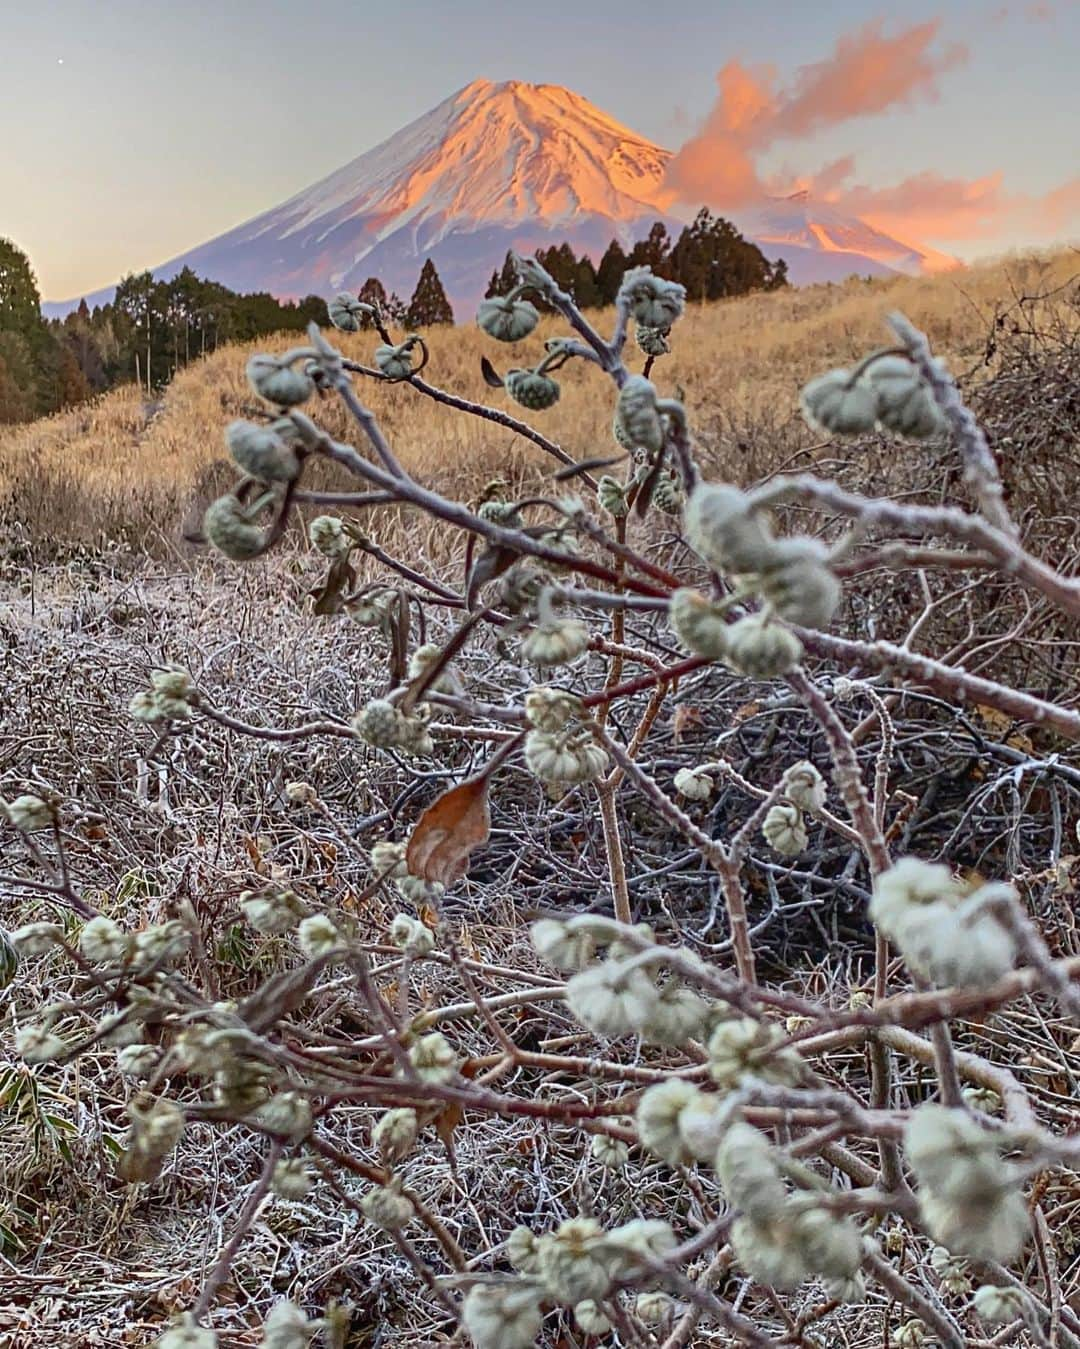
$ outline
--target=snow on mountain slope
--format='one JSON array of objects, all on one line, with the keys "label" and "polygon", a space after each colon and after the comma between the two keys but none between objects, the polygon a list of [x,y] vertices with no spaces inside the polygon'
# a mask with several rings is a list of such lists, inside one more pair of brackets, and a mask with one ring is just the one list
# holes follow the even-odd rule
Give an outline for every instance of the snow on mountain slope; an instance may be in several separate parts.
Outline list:
[{"label": "snow on mountain slope", "polygon": [[[379,145],[273,209],[155,269],[156,276],[167,279],[185,266],[240,291],[267,290],[285,298],[357,288],[373,274],[407,299],[424,257],[433,257],[452,302],[462,313],[482,295],[488,278],[512,245],[522,252],[565,241],[597,258],[614,236],[627,246],[659,219],[679,230],[663,181],[670,153],[630,131],[580,96],[560,86],[476,80]],[[750,213],[745,231],[771,256],[788,256],[795,281],[831,279],[853,272],[918,271],[931,256],[827,208],[789,199]],[[64,313],[78,301],[46,307],[47,312]],[[88,298],[91,305],[110,297],[110,290]]]}]

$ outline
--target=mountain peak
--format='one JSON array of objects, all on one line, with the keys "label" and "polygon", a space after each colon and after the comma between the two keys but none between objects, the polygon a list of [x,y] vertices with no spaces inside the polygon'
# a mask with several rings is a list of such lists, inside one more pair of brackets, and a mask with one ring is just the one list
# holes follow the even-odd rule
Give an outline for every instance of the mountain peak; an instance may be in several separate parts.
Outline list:
[{"label": "mountain peak", "polygon": [[[409,295],[423,259],[433,257],[452,302],[459,308],[475,303],[509,247],[525,253],[564,242],[597,258],[614,238],[627,248],[660,218],[676,233],[680,227],[665,180],[671,153],[625,126],[579,94],[558,84],[478,78],[469,83],[390,137],[275,208],[155,270],[158,277],[171,277],[185,266],[240,291],[268,290],[284,298],[359,289],[366,277],[377,275],[388,289]],[[829,279],[843,271],[918,270],[925,255],[825,206],[811,205],[804,191],[735,216],[736,223],[772,257],[800,254],[791,276],[799,280]]]}]

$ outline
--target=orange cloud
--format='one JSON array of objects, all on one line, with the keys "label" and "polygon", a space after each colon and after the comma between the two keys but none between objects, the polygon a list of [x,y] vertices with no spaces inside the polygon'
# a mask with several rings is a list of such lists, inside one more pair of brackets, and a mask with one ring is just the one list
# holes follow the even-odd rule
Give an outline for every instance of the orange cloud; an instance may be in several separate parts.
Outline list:
[{"label": "orange cloud", "polygon": [[834,180],[824,185],[817,179],[813,180],[812,191],[885,232],[929,237],[942,240],[971,239],[994,233],[1004,213],[1017,205],[1003,190],[1003,176],[1000,172],[975,180],[949,178],[927,171],[909,177],[890,187],[876,188],[860,185],[842,186]]}]

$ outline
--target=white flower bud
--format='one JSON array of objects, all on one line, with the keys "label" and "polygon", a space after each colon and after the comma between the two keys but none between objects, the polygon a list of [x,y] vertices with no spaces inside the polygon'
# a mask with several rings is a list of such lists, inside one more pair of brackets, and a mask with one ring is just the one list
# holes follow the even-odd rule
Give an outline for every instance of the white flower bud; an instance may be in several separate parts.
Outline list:
[{"label": "white flower bud", "polygon": [[132,1147],[152,1157],[164,1157],[176,1147],[183,1135],[185,1127],[185,1118],[182,1110],[170,1101],[159,1099],[144,1107],[131,1104],[128,1112],[132,1122]]},{"label": "white flower bud", "polygon": [[392,1167],[409,1155],[415,1145],[418,1135],[418,1120],[415,1110],[407,1108],[387,1110],[381,1117],[372,1132],[372,1139],[385,1165]]},{"label": "white flower bud", "polygon": [[597,481],[597,498],[601,507],[614,517],[619,518],[625,517],[628,509],[626,491],[622,483],[610,475],[604,474]]},{"label": "white flower bud", "polygon": [[239,561],[251,560],[261,555],[265,549],[267,540],[266,532],[251,520],[243,504],[233,494],[226,494],[210,504],[204,514],[202,525],[204,534],[208,542],[230,560]]},{"label": "white flower bud", "polygon": [[0,802],[0,815],[5,815],[10,825],[19,831],[29,833],[49,828],[55,820],[55,809],[46,801],[34,794],[23,794],[6,803]]},{"label": "white flower bud", "polygon": [[408,337],[405,342],[399,345],[381,345],[375,349],[374,356],[376,365],[386,378],[396,382],[408,379],[414,371],[413,353],[416,349],[416,340]]},{"label": "white flower bud", "polygon": [[155,1046],[141,1043],[135,1043],[120,1048],[117,1053],[117,1067],[122,1075],[137,1080],[146,1080],[153,1075],[162,1059],[161,1051]]},{"label": "white flower bud", "polygon": [[825,1287],[829,1297],[839,1302],[851,1305],[858,1305],[866,1302],[866,1283],[861,1273],[857,1272],[848,1278],[829,1279],[825,1280]]},{"label": "white flower bud", "polygon": [[240,898],[240,907],[247,920],[257,931],[266,935],[278,934],[291,930],[307,913],[307,908],[292,890],[276,891],[271,890],[260,894],[245,891]]},{"label": "white flower bud", "polygon": [[532,1349],[542,1323],[539,1291],[528,1285],[516,1284],[480,1285],[471,1288],[462,1307],[462,1322],[477,1349]]},{"label": "white flower bud", "polygon": [[132,959],[137,968],[144,969],[151,965],[168,966],[174,962],[189,948],[191,936],[179,921],[171,920],[163,924],[155,925],[134,935]]},{"label": "white flower bud", "polygon": [[772,806],[766,814],[762,823],[762,833],[773,849],[782,856],[793,857],[805,851],[808,843],[808,837],[802,815],[798,807],[787,802],[778,802]]},{"label": "white flower bud", "polygon": [[803,1078],[803,1061],[796,1051],[788,1047],[777,1048],[780,1031],[770,1024],[742,1017],[719,1022],[707,1044],[710,1074],[721,1087],[728,1089],[741,1084],[746,1077],[781,1085],[797,1085]]},{"label": "white flower bud", "polygon": [[571,928],[567,923],[552,919],[542,919],[532,924],[530,928],[530,940],[538,955],[561,970],[572,971],[581,970],[590,962],[595,953],[596,944],[593,935],[585,928]]},{"label": "white flower bud", "polygon": [[358,298],[347,292],[341,292],[328,303],[328,317],[333,326],[341,331],[355,332],[360,330],[363,318],[373,312],[372,306],[359,301]]},{"label": "white flower bud", "polygon": [[215,1095],[220,1103],[234,1113],[247,1114],[266,1101],[269,1095],[269,1084],[274,1080],[274,1071],[270,1066],[253,1059],[235,1059],[231,1054],[227,1057],[230,1041],[224,1040],[216,1042],[217,1055],[209,1051],[207,1058],[218,1057],[224,1060],[214,1073]]},{"label": "white flower bud", "polygon": [[652,1260],[665,1260],[677,1246],[676,1237],[669,1223],[661,1220],[634,1219],[615,1228],[608,1233],[605,1241],[606,1255],[612,1279],[621,1279],[629,1277],[641,1269],[641,1259]]},{"label": "white flower bud", "polygon": [[150,680],[152,691],[167,699],[173,699],[186,703],[194,691],[194,686],[190,675],[187,671],[177,668],[169,668],[151,672]]},{"label": "white flower bud", "polygon": [[982,1320],[990,1324],[1007,1324],[1016,1320],[1022,1315],[1024,1306],[1024,1296],[1018,1289],[988,1285],[982,1285],[976,1291],[973,1298],[973,1308]]},{"label": "white flower bud", "polygon": [[128,957],[132,944],[130,936],[124,933],[114,921],[104,916],[98,916],[88,921],[84,926],[79,937],[79,948],[86,959],[95,964],[113,964],[121,962]]},{"label": "white flower bud", "polygon": [[783,791],[788,801],[801,810],[813,813],[820,810],[824,807],[827,795],[827,786],[820,772],[810,761],[802,760],[786,769],[782,777]]},{"label": "white flower bud", "polygon": [[575,1304],[573,1311],[576,1323],[583,1333],[591,1335],[604,1334],[611,1329],[611,1322],[604,1314],[596,1300],[586,1299]]},{"label": "white flower bud", "polygon": [[1002,1109],[1002,1100],[998,1092],[989,1088],[973,1086],[968,1086],[961,1089],[961,1096],[965,1104],[972,1110],[994,1115]]},{"label": "white flower bud", "polygon": [[539,1239],[537,1245],[538,1273],[552,1297],[562,1302],[573,1304],[583,1300],[601,1300],[608,1292],[612,1281],[603,1249],[604,1233],[598,1222],[590,1218],[575,1218],[564,1221],[555,1232]]},{"label": "white flower bud", "polygon": [[298,939],[301,950],[308,958],[313,959],[323,956],[338,948],[341,943],[340,933],[334,924],[326,915],[316,914],[303,919],[298,928]]},{"label": "white flower bud", "polygon": [[214,1331],[200,1327],[194,1319],[191,1313],[185,1313],[178,1323],[163,1333],[155,1342],[155,1349],[218,1349],[219,1339]]},{"label": "white flower bud", "polygon": [[675,774],[674,785],[676,792],[689,800],[700,801],[705,801],[709,799],[714,789],[714,782],[710,774],[699,769],[691,768],[682,768]]},{"label": "white flower bud", "polygon": [[665,471],[657,478],[652,494],[652,504],[659,510],[670,515],[676,515],[681,511],[685,503],[685,495],[681,481],[678,477],[669,471]]},{"label": "white flower bud", "polygon": [[34,922],[20,927],[7,934],[8,939],[19,955],[25,957],[36,957],[47,953],[63,939],[63,929],[59,924],[44,922]]},{"label": "white flower bud", "polygon": [[529,690],[525,698],[525,712],[530,725],[536,729],[551,734],[564,730],[570,723],[581,715],[582,707],[580,698],[564,691],[543,686],[538,686]]},{"label": "white flower bud", "polygon": [[305,1162],[299,1158],[290,1158],[279,1161],[274,1168],[271,1184],[271,1191],[279,1197],[293,1202],[303,1198],[312,1190],[313,1178]]},{"label": "white flower bud", "polygon": [[680,1128],[680,1120],[684,1111],[697,1105],[703,1095],[695,1085],[677,1078],[650,1086],[641,1096],[635,1115],[637,1134],[642,1147],[673,1166],[686,1165],[693,1161],[696,1155]]},{"label": "white flower bud", "polygon": [[414,1209],[410,1200],[392,1187],[376,1187],[367,1191],[360,1200],[360,1207],[365,1217],[377,1227],[390,1231],[396,1230],[408,1224],[414,1216]]},{"label": "white flower bud", "polygon": [[619,962],[607,961],[576,974],[568,981],[565,994],[568,1007],[576,1018],[599,1035],[614,1039],[638,1030],[649,1021],[657,1002],[658,991],[646,973],[640,969],[625,971]]},{"label": "white flower bud", "polygon": [[948,424],[929,387],[913,364],[902,356],[884,356],[872,361],[861,378],[876,397],[876,417],[882,427],[908,439],[931,439],[948,433]]},{"label": "white flower bud", "polygon": [[594,1134],[590,1146],[590,1155],[604,1168],[614,1171],[622,1170],[626,1166],[629,1156],[629,1146],[622,1140],[603,1134]]},{"label": "white flower bud", "polygon": [[672,594],[669,604],[669,622],[678,639],[690,650],[709,659],[718,659],[727,657],[729,628],[723,607],[710,601],[693,589],[681,587]]},{"label": "white flower bud", "polygon": [[553,406],[559,399],[561,392],[559,384],[547,375],[531,369],[514,368],[505,375],[504,384],[507,392],[514,401],[529,410],[536,411],[545,410]]},{"label": "white flower bud", "polygon": [[437,1083],[444,1083],[454,1079],[458,1069],[458,1059],[446,1038],[439,1032],[432,1032],[419,1038],[409,1050],[409,1058],[415,1071],[422,1081]]},{"label": "white flower bud", "polygon": [[384,699],[373,699],[353,718],[352,725],[358,736],[374,748],[393,748],[399,744],[402,732],[403,715],[396,706]]},{"label": "white flower bud", "polygon": [[[407,673],[410,680],[415,680],[428,673],[443,657],[443,649],[436,643],[426,643],[417,648],[410,658]],[[453,681],[450,675],[444,670],[430,686],[434,691],[448,693],[453,691]]]},{"label": "white flower bud", "polygon": [[508,297],[491,297],[481,302],[477,314],[477,323],[486,334],[499,341],[512,343],[524,339],[535,329],[539,320],[539,312],[531,302]]},{"label": "white flower bud", "polygon": [[586,625],[578,620],[565,619],[537,625],[522,643],[521,652],[523,660],[541,667],[570,663],[587,650],[590,639]]},{"label": "white flower bud", "polygon": [[641,375],[632,375],[626,381],[619,392],[616,410],[616,419],[626,440],[655,454],[662,449],[665,438],[664,423],[658,406],[655,386]]},{"label": "white flower bud", "polygon": [[911,1319],[901,1325],[895,1332],[894,1342],[898,1349],[920,1349],[927,1341],[926,1329],[921,1321],[916,1319]]},{"label": "white flower bud", "polygon": [[63,1055],[69,1047],[63,1039],[49,1031],[44,1027],[36,1025],[27,1025],[17,1031],[14,1039],[15,1051],[28,1063],[42,1063],[51,1061]]},{"label": "white flower bud", "polygon": [[381,840],[372,847],[370,854],[373,869],[379,876],[393,880],[404,878],[408,875],[406,860],[406,847],[404,843]]},{"label": "white flower bud", "polygon": [[766,522],[752,508],[750,498],[735,486],[702,482],[695,486],[687,502],[684,514],[684,528],[689,542],[698,554],[717,570],[744,573],[758,573],[767,565],[776,545]]},{"label": "white flower bud", "polygon": [[314,382],[307,374],[293,369],[286,363],[275,357],[267,355],[255,355],[250,358],[246,367],[247,378],[257,394],[270,402],[283,407],[291,407],[302,403],[311,397],[315,390]]},{"label": "white flower bud", "polygon": [[645,355],[656,358],[670,353],[671,349],[670,344],[667,340],[668,330],[656,327],[650,327],[637,323],[635,330],[635,341],[638,347]]},{"label": "white flower bud", "polygon": [[671,1296],[660,1290],[643,1292],[637,1296],[633,1305],[634,1314],[646,1324],[653,1325],[661,1324],[674,1314],[677,1306]]},{"label": "white flower bud", "polygon": [[538,1270],[537,1239],[534,1233],[527,1226],[517,1225],[510,1233],[505,1244],[506,1255],[512,1266],[517,1270],[524,1273],[534,1273]]},{"label": "white flower bud", "polygon": [[267,1132],[296,1141],[310,1133],[313,1121],[310,1103],[306,1098],[295,1092],[285,1091],[272,1096],[255,1110],[252,1121]]},{"label": "white flower bud", "polygon": [[344,531],[342,522],[337,516],[323,515],[312,520],[308,527],[308,536],[312,545],[319,553],[331,558],[339,557],[349,550],[349,540]]},{"label": "white flower bud", "polygon": [[243,420],[235,420],[226,427],[225,436],[230,454],[240,469],[248,476],[267,483],[295,481],[300,472],[300,462],[293,447],[271,428]]},{"label": "white flower bud", "polygon": [[826,628],[833,618],[841,599],[841,586],[827,564],[828,550],[817,540],[810,537],[776,540],[766,565],[758,577],[758,588],[778,615],[789,622],[812,628]]},{"label": "white flower bud", "polygon": [[797,665],[803,654],[803,644],[790,630],[760,614],[752,614],[741,618],[727,628],[727,649],[724,655],[725,663],[738,672],[757,679],[777,678],[787,673]]},{"label": "white flower bud", "polygon": [[261,1349],[307,1349],[318,1322],[309,1320],[302,1310],[287,1300],[279,1300],[271,1309],[264,1322]]},{"label": "white flower bud", "polygon": [[931,1267],[937,1275],[945,1291],[954,1296],[961,1296],[970,1292],[971,1286],[968,1276],[968,1266],[965,1260],[954,1255],[943,1246],[935,1246],[931,1249],[929,1260]]},{"label": "white flower bud", "polygon": [[604,772],[608,762],[607,752],[586,733],[550,733],[534,729],[527,734],[525,744],[525,761],[531,772],[541,781],[572,784],[595,780]]},{"label": "white flower bud", "polygon": [[296,807],[307,808],[316,807],[319,803],[319,798],[314,786],[304,781],[298,780],[287,782],[284,787],[284,794],[289,804]]},{"label": "white flower bud", "polygon": [[649,265],[628,269],[623,277],[615,303],[624,307],[635,321],[646,328],[668,330],[684,314],[686,290],[681,284],[653,275]]},{"label": "white flower bud", "polygon": [[730,1206],[742,1211],[755,1222],[767,1223],[783,1211],[788,1202],[788,1195],[772,1146],[764,1134],[743,1121],[733,1121],[724,1132],[715,1156],[716,1169]]},{"label": "white flower bud", "polygon": [[690,1040],[700,1038],[704,1031],[711,1012],[710,1004],[693,990],[673,981],[663,986],[637,1029],[645,1043],[673,1047],[685,1046]]},{"label": "white flower bud", "polygon": [[872,388],[863,379],[853,380],[851,372],[845,369],[835,369],[811,381],[802,388],[800,401],[805,418],[812,427],[830,434],[850,435],[872,431],[878,418],[878,400]]},{"label": "white flower bud", "polygon": [[402,912],[395,917],[390,927],[389,934],[391,942],[413,957],[422,957],[430,954],[435,948],[435,935],[424,923]]}]

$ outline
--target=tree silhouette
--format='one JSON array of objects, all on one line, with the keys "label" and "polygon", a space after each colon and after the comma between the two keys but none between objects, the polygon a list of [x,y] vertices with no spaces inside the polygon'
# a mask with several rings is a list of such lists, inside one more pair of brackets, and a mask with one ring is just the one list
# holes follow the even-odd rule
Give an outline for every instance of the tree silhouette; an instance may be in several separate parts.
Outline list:
[{"label": "tree silhouette", "polygon": [[416,288],[410,301],[406,315],[406,326],[414,329],[442,324],[454,324],[453,312],[432,259],[428,258],[423,265]]}]

